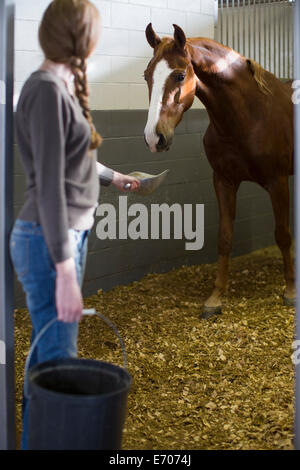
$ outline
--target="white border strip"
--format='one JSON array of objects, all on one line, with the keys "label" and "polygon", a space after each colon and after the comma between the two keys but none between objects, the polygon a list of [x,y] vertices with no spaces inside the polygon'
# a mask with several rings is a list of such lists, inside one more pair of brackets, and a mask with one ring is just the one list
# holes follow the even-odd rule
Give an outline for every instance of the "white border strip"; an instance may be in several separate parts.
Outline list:
[{"label": "white border strip", "polygon": [[6,103],[6,85],[4,81],[2,80],[0,80],[0,105],[5,105]]}]

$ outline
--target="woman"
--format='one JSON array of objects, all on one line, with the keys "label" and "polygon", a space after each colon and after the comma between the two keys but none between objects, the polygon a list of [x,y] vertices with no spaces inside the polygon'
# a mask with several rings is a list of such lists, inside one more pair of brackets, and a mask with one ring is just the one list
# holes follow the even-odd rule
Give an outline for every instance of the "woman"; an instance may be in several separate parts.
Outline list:
[{"label": "woman", "polygon": [[[45,324],[55,317],[59,320],[53,324],[40,340],[30,366],[52,359],[77,356],[78,323],[82,317],[83,303],[81,289],[85,266],[88,237],[92,227],[99,194],[99,177],[106,186],[111,182],[122,190],[129,182],[131,192],[139,187],[138,180],[113,171],[97,163],[94,150],[101,145],[101,138],[94,128],[89,107],[86,68],[86,60],[94,50],[99,37],[100,19],[98,11],[89,0],[53,0],[45,12],[39,30],[39,41],[46,58],[41,67],[31,75],[24,85],[18,103],[16,115],[16,131],[20,154],[27,180],[26,201],[18,215],[10,237],[10,253],[17,274],[26,295],[26,300],[32,323],[32,341]],[[23,430],[21,448],[28,449],[27,422],[27,402],[23,395]],[[75,91],[79,104],[72,95],[70,82],[74,77]]]}]

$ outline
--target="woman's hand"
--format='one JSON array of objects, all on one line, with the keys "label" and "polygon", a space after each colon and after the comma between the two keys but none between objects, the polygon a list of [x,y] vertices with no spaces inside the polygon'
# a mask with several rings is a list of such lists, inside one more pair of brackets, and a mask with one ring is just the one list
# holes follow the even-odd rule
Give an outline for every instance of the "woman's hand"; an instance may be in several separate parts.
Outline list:
[{"label": "woman's hand", "polygon": [[56,298],[56,305],[58,317],[57,319],[66,323],[78,322],[82,319],[83,302],[81,290],[76,275],[76,268],[74,258],[70,258],[62,262],[56,264],[57,277],[56,278],[56,290],[55,294]]},{"label": "woman's hand", "polygon": [[[114,171],[114,174],[112,182],[119,190],[127,192],[129,191],[132,192],[140,188],[140,181],[136,178]],[[129,189],[125,189],[125,184],[129,184],[131,185]]]}]

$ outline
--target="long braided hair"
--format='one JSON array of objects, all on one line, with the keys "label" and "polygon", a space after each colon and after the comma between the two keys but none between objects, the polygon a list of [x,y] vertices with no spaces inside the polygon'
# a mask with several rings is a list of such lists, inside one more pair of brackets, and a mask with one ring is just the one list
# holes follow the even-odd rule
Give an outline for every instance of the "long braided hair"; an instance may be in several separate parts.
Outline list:
[{"label": "long braided hair", "polygon": [[101,137],[97,132],[93,123],[89,105],[89,91],[86,68],[86,60],[97,44],[100,32],[100,15],[95,5],[88,0],[53,0],[45,11],[39,30],[39,41],[46,58],[54,62],[63,63],[69,65],[74,76],[75,93],[82,109],[83,114],[89,123],[91,128],[91,140],[90,149],[95,149],[101,145],[102,141]]},{"label": "long braided hair", "polygon": [[91,144],[90,148],[95,149],[100,146],[102,142],[102,138],[97,132],[94,126],[89,106],[89,91],[87,78],[86,67],[86,60],[75,57],[71,57],[70,63],[71,69],[74,76],[75,92],[82,110],[83,114],[89,123],[90,124],[92,136],[91,137]]}]

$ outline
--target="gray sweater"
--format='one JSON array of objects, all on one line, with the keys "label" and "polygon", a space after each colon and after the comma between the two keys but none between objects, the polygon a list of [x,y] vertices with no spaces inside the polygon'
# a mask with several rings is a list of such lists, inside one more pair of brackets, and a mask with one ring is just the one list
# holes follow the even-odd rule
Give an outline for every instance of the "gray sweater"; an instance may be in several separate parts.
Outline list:
[{"label": "gray sweater", "polygon": [[17,142],[19,147],[21,161],[23,165],[26,177],[26,201],[18,215],[18,219],[39,222],[42,226],[43,232],[53,263],[64,261],[73,255],[68,237],[68,228],[87,230],[91,228],[94,222],[94,212],[98,205],[99,191],[99,176],[103,185],[108,185],[112,180],[114,171],[102,166],[96,167],[96,152],[89,153],[91,133],[89,124],[83,115],[80,107],[75,99],[71,96],[62,80],[51,72],[38,70],[33,72],[24,85],[18,102],[15,121]]}]

